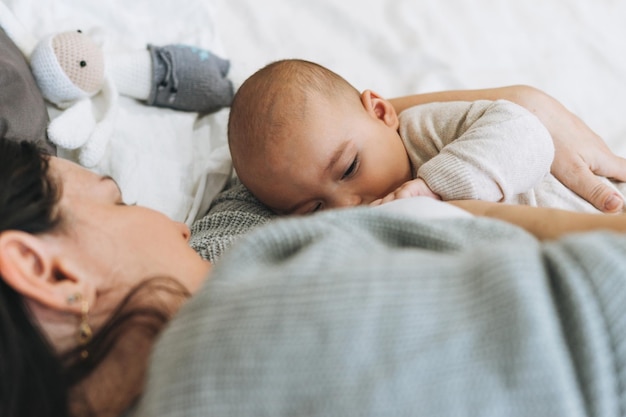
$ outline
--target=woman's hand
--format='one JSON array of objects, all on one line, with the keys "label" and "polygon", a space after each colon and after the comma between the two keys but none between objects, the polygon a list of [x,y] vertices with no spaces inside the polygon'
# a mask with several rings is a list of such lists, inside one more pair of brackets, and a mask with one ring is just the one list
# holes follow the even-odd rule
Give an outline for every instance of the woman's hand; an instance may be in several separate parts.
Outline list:
[{"label": "woman's hand", "polygon": [[622,196],[597,177],[602,176],[626,182],[626,160],[614,154],[608,147],[605,142],[578,117],[566,109],[563,105],[553,98],[538,90],[525,87],[530,90],[521,96],[519,104],[523,105],[534,113],[548,129],[552,136],[555,147],[555,157],[551,167],[552,174],[564,184],[600,210],[611,213],[620,211],[624,204]]},{"label": "woman's hand", "polygon": [[555,157],[551,167],[551,173],[565,185],[600,210],[606,212],[619,212],[624,205],[623,198],[597,176],[602,176],[626,182],[626,160],[614,154],[608,147],[605,142],[580,119],[552,97],[538,89],[522,85],[497,88],[477,90],[457,90],[407,96],[390,100],[398,112],[415,105],[436,101],[450,101],[459,100],[472,101],[482,99],[490,100],[505,99],[525,107],[539,118],[551,134],[555,147]]}]

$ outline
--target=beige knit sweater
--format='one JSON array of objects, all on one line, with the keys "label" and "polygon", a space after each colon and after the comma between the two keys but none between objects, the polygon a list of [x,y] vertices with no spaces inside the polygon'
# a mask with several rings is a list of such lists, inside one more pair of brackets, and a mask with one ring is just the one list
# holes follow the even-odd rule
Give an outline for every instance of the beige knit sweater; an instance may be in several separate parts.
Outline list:
[{"label": "beige knit sweater", "polygon": [[432,103],[409,108],[400,114],[400,132],[413,167],[414,176],[423,178],[430,188],[444,200],[463,199],[474,199],[559,208],[589,212],[598,212],[594,207],[565,186],[549,172],[554,156],[554,146],[550,134],[537,117],[523,107],[505,100],[490,101],[480,100],[473,102],[458,102]]}]

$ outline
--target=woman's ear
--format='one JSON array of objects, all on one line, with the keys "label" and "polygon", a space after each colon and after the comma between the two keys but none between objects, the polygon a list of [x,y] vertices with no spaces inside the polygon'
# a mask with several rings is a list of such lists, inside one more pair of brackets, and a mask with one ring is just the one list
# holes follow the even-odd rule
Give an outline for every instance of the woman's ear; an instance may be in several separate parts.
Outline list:
[{"label": "woman's ear", "polygon": [[370,90],[366,90],[361,93],[361,102],[368,113],[382,121],[388,126],[396,130],[398,129],[399,125],[398,115],[393,106],[389,101],[384,99],[376,93]]},{"label": "woman's ear", "polygon": [[7,284],[23,296],[55,310],[76,313],[80,313],[80,303],[72,303],[67,301],[77,294],[85,295],[84,283],[66,270],[69,268],[62,268],[59,261],[48,249],[48,244],[40,238],[24,232],[11,230],[0,233],[0,275]]}]

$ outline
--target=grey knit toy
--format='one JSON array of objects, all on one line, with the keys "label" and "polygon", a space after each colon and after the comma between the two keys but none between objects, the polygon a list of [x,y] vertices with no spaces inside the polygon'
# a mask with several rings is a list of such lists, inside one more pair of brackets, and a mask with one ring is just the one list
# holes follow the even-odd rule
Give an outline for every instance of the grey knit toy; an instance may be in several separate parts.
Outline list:
[{"label": "grey knit toy", "polygon": [[233,97],[233,86],[227,75],[231,63],[206,50],[186,45],[174,45],[160,46],[148,45],[152,60],[152,88],[146,104],[156,106],[173,108],[179,110],[209,113],[230,105]]}]

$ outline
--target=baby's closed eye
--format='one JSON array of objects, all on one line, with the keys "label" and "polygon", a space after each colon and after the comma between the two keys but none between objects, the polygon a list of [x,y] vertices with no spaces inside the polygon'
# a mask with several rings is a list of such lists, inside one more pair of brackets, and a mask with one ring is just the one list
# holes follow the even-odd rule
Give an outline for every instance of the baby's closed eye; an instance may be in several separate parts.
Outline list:
[{"label": "baby's closed eye", "polygon": [[359,159],[357,155],[344,173],[341,179],[345,179],[349,178],[356,173],[359,163]]}]

